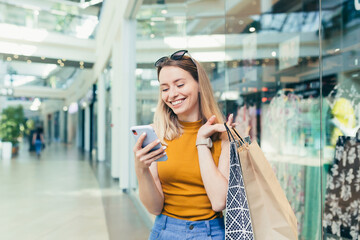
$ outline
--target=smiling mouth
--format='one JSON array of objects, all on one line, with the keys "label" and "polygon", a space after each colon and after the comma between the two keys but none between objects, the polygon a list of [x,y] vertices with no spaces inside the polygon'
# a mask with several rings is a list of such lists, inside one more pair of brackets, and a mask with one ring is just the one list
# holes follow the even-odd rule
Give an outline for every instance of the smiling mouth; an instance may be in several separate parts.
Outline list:
[{"label": "smiling mouth", "polygon": [[179,100],[178,100],[171,102],[172,106],[176,106],[182,103],[185,99],[181,99]]}]

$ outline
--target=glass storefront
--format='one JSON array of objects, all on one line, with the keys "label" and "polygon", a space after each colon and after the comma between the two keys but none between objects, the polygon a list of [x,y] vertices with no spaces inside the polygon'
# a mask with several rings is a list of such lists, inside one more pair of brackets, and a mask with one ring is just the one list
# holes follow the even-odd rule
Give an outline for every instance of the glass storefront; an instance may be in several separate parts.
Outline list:
[{"label": "glass storefront", "polygon": [[238,124],[237,128],[243,136],[247,135],[258,142],[272,166],[297,217],[298,223],[299,239],[359,239],[360,197],[359,143],[341,136],[354,137],[360,125],[360,47],[360,4],[358,0],[335,1],[329,0],[303,0],[295,1],[275,0],[177,1],[159,1],[145,0],[137,16],[137,68],[136,72],[137,102],[137,124],[151,124],[158,97],[158,82],[153,62],[164,55],[168,55],[179,49],[188,49],[192,56],[203,64],[211,80],[217,100],[225,116],[233,113]]}]

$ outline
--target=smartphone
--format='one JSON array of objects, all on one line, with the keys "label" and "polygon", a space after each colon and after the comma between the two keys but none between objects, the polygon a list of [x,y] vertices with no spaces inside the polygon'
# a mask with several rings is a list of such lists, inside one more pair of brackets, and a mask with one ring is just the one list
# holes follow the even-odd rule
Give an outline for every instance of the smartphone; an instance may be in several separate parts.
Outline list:
[{"label": "smartphone", "polygon": [[[158,139],[158,138],[154,130],[151,125],[142,125],[138,126],[134,126],[130,128],[130,130],[135,139],[136,142],[140,136],[145,132],[146,133],[146,137],[143,142],[142,147],[143,148],[152,142]],[[151,151],[149,152],[154,151],[162,147],[161,143],[160,143],[150,150]],[[157,161],[165,161],[168,159],[167,155],[164,155],[164,156],[156,160]]]}]

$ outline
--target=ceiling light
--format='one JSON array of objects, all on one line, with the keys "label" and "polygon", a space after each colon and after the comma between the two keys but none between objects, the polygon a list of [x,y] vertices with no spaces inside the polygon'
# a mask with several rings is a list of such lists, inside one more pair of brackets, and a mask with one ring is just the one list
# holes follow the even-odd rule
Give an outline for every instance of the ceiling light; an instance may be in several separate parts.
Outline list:
[{"label": "ceiling light", "polygon": [[153,38],[156,36],[154,34],[150,34],[150,37]]},{"label": "ceiling light", "polygon": [[15,54],[14,57],[16,59],[18,59],[19,56]]},{"label": "ceiling light", "polygon": [[65,105],[63,108],[63,111],[67,111],[68,109],[67,105],[66,107]]},{"label": "ceiling light", "polygon": [[62,62],[59,58],[57,61],[58,64],[61,64]]},{"label": "ceiling light", "polygon": [[62,58],[62,61],[65,62],[67,60],[64,58]]},{"label": "ceiling light", "polygon": [[84,66],[82,65],[81,64],[80,69],[84,69]]},{"label": "ceiling light", "polygon": [[27,60],[28,65],[29,64],[33,62],[29,59],[30,60]]},{"label": "ceiling light", "polygon": [[276,57],[277,54],[276,51],[272,51],[271,54],[273,57]]},{"label": "ceiling light", "polygon": [[164,9],[160,12],[163,14],[167,14],[169,12],[165,9]]},{"label": "ceiling light", "polygon": [[11,57],[7,57],[7,61],[11,61],[13,59]]},{"label": "ceiling light", "polygon": [[31,105],[30,108],[31,111],[38,111],[39,109],[39,108],[33,105]]},{"label": "ceiling light", "polygon": [[250,27],[249,30],[251,32],[255,32],[257,30],[253,27]]},{"label": "ceiling light", "polygon": [[43,60],[46,58],[43,56],[40,58]]},{"label": "ceiling light", "polygon": [[84,62],[82,61],[78,62],[81,64],[79,65],[84,65]]}]

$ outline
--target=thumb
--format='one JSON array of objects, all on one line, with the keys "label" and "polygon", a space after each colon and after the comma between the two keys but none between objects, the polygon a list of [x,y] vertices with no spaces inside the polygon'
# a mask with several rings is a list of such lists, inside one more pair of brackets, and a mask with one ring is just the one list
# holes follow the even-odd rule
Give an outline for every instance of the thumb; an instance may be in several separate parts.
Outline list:
[{"label": "thumb", "polygon": [[214,115],[212,115],[208,120],[206,123],[208,125],[212,125],[214,122],[215,124],[216,116]]}]

